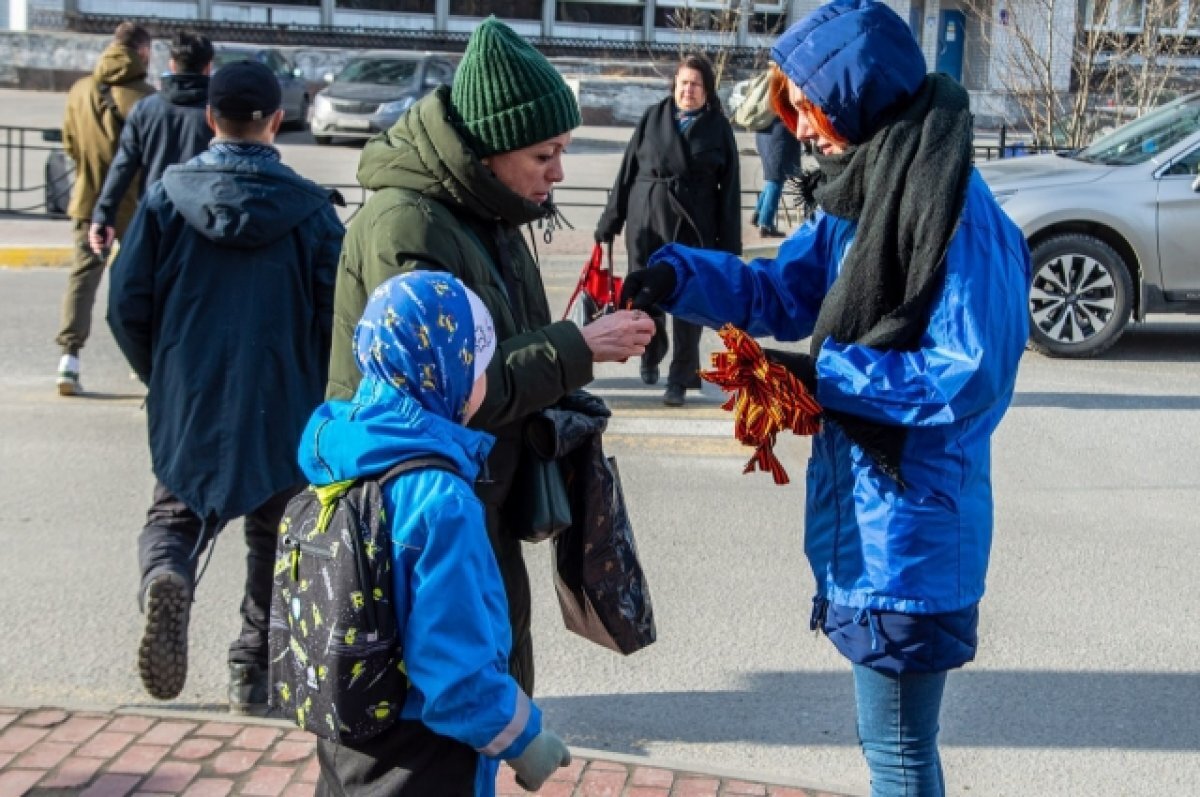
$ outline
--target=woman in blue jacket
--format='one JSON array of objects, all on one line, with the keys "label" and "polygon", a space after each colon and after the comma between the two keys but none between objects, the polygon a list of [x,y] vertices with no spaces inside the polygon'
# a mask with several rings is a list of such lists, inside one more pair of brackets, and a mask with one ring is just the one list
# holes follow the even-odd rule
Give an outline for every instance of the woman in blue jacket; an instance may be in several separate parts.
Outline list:
[{"label": "woman in blue jacket", "polygon": [[355,331],[354,353],[364,376],[352,401],[332,400],[318,407],[304,430],[298,459],[310,483],[321,486],[381,473],[402,462],[433,455],[453,461],[460,475],[432,469],[410,471],[384,484],[383,499],[391,530],[395,606],[409,686],[398,722],[378,737],[350,747],[319,738],[320,797],[414,796],[493,797],[499,759],[508,760],[523,787],[535,791],[557,767],[570,763],[569,752],[558,736],[543,726],[541,712],[507,671],[512,639],[504,588],[485,526],[484,511],[472,488],[494,442],[492,435],[465,427],[486,394],[486,368],[497,347],[492,317],[477,295],[448,273],[417,271],[387,279],[374,292]]},{"label": "woman in blue jacket", "polygon": [[989,439],[1009,404],[1027,335],[1028,251],[1020,232],[1000,209],[971,164],[971,122],[966,91],[944,75],[926,74],[924,57],[905,23],[885,5],[867,0],[837,0],[818,9],[784,33],[773,48],[775,109],[799,138],[815,143],[823,175],[816,214],[781,245],[776,258],[743,263],[732,255],[671,245],[657,251],[646,270],[628,275],[621,305],[660,306],[677,316],[713,327],[729,322],[754,335],[796,341],[811,335],[809,353],[768,352],[803,381],[824,409],[824,423],[814,439],[807,477],[805,548],[817,582],[812,621],[853,664],[860,740],[870,770],[874,797],[944,795],[937,744],[938,716],[947,672],[973,659],[992,530]]}]

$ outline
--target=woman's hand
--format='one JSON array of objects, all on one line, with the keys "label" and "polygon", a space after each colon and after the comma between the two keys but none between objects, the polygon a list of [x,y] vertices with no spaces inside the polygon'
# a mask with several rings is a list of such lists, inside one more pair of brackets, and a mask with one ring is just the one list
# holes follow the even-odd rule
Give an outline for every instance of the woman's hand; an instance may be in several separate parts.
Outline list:
[{"label": "woman's hand", "polygon": [[655,331],[655,321],[647,314],[639,310],[621,310],[598,318],[580,329],[585,341],[592,352],[594,362],[606,362],[623,361],[631,356],[643,354]]},{"label": "woman's hand", "polygon": [[644,268],[631,270],[625,278],[619,302],[620,306],[643,310],[649,309],[672,296],[677,288],[677,279],[674,267],[668,263],[658,263]]}]

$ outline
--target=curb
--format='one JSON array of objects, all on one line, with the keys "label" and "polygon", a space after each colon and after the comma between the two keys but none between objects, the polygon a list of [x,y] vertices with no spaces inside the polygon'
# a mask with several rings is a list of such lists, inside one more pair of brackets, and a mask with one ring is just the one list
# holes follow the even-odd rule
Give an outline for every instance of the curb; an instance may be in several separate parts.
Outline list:
[{"label": "curb", "polygon": [[0,248],[0,268],[60,268],[72,265],[73,261],[74,250],[72,246],[6,246]]}]

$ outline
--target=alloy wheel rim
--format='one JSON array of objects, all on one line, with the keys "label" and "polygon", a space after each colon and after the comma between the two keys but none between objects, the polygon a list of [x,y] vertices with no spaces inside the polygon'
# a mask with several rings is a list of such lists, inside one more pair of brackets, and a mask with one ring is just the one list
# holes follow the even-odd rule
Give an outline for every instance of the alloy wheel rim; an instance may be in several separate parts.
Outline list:
[{"label": "alloy wheel rim", "polygon": [[1054,341],[1067,344],[1082,343],[1098,335],[1111,323],[1117,305],[1116,284],[1109,268],[1094,258],[1080,254],[1066,254],[1051,259],[1043,264],[1035,274],[1030,294],[1031,318],[1042,333]]}]

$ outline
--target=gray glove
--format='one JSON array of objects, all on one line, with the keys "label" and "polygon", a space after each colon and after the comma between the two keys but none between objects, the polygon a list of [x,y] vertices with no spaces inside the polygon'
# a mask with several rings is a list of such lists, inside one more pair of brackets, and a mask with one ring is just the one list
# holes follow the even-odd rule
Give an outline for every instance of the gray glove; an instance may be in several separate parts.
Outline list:
[{"label": "gray glove", "polygon": [[516,771],[516,783],[528,791],[537,791],[557,768],[568,765],[571,760],[570,753],[563,741],[551,730],[543,729],[530,743],[521,755],[507,762]]}]

